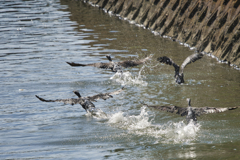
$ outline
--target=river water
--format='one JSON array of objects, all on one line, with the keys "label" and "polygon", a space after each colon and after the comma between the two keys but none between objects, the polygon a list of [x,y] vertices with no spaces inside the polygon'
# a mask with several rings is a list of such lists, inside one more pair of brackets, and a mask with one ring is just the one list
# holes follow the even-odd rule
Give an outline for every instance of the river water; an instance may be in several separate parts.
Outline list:
[{"label": "river water", "polygon": [[[186,67],[185,72],[185,84],[181,85],[174,84],[173,67],[158,63],[156,59],[161,56],[167,55],[179,64],[195,51],[169,39],[154,35],[151,31],[137,26],[115,16],[110,15],[99,9],[83,2],[50,0],[40,1],[35,0],[0,1],[0,31],[1,35],[0,48],[0,69],[1,86],[0,95],[1,99],[0,108],[0,159],[211,159],[240,159],[240,126],[239,121],[240,109],[222,113],[199,116],[197,125],[190,124],[186,125],[184,117],[174,114],[147,108],[140,103],[141,102],[151,105],[175,105],[185,107],[187,106],[186,98],[191,98],[193,107],[231,107],[238,106],[240,101],[240,75],[239,71],[217,61],[209,56],[205,56],[200,60]],[[35,94],[47,99],[72,98],[76,97],[72,91],[77,90],[84,96],[114,91],[124,86],[124,92],[105,101],[99,100],[93,103],[107,115],[91,116],[79,105],[65,105],[61,103],[47,103],[37,100]],[[120,77],[108,70],[90,67],[71,67],[65,61],[83,63],[108,62],[105,55],[110,54],[115,61],[144,58],[153,54],[152,60],[143,65],[124,70],[124,76]]]}]

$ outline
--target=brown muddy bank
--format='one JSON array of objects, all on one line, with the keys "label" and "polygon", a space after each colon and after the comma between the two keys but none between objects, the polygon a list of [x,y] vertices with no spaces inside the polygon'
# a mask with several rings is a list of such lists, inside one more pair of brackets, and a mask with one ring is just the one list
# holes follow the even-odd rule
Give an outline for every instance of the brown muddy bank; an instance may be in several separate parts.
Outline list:
[{"label": "brown muddy bank", "polygon": [[175,40],[188,44],[191,47],[195,47],[198,52],[205,52],[217,57],[221,61],[230,63],[239,67],[240,65],[240,27],[239,23],[240,19],[240,0],[197,0],[193,1],[189,0],[86,0],[83,2],[88,2],[100,8],[102,8],[106,11],[113,14],[117,14],[124,18],[134,22],[152,30],[161,35],[168,36]]}]

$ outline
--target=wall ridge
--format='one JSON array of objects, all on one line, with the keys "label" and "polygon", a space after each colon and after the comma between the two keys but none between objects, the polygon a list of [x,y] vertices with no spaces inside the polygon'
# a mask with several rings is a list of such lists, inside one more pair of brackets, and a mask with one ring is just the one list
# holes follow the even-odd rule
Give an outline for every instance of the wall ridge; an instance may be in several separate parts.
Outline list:
[{"label": "wall ridge", "polygon": [[240,64],[240,0],[197,0],[193,1],[189,0],[84,0],[84,2],[88,2],[95,6],[103,9],[109,13],[118,15],[123,18],[136,23],[158,33],[162,36],[168,36],[172,39],[196,48],[196,51],[205,53],[214,57],[218,60],[233,66],[237,69]]}]

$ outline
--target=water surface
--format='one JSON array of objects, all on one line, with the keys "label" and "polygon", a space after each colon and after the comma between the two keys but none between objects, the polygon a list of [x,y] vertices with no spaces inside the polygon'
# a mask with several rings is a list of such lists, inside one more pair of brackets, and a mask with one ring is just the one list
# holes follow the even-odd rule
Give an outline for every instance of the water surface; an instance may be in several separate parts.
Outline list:
[{"label": "water surface", "polygon": [[[185,84],[181,85],[174,84],[173,67],[158,63],[156,59],[161,56],[167,55],[180,65],[186,57],[194,53],[194,51],[169,39],[154,35],[149,30],[138,27],[115,16],[110,16],[105,12],[86,3],[62,0],[36,1],[32,0],[26,1],[0,1],[0,31],[1,35],[0,48],[0,59],[1,95],[0,116],[1,123],[0,130],[0,155],[1,159],[131,159],[220,159],[235,159],[239,158],[240,142],[239,109],[232,111],[198,117],[198,125],[185,124],[185,118],[174,114],[158,111],[144,107],[140,102],[146,103],[150,105],[170,105],[187,106],[186,98],[191,98],[193,107],[233,107],[239,105],[240,81],[240,75],[238,71],[207,56],[185,68]],[[76,97],[72,91],[77,90],[84,96],[114,91],[124,86],[125,91],[111,99],[94,102],[96,106],[107,114],[107,116],[92,117],[84,111],[80,105],[65,105],[61,103],[45,103],[38,100],[34,95],[38,95],[47,99],[70,98]],[[152,60],[145,64],[137,67],[125,69],[123,78],[107,70],[90,67],[71,67],[64,62],[70,61],[81,63],[108,62],[105,55],[110,54],[114,61],[145,58],[146,56],[153,55]]]}]

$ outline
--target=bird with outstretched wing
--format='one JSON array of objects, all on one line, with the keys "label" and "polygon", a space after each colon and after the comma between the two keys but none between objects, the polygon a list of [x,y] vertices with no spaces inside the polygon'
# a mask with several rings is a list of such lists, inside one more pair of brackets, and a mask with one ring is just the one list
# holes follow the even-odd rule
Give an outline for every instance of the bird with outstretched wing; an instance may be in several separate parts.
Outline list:
[{"label": "bird with outstretched wing", "polygon": [[98,67],[96,68],[110,69],[113,71],[111,72],[116,72],[123,69],[121,68],[123,67],[125,68],[137,66],[142,64],[144,63],[152,57],[152,55],[147,57],[143,59],[137,60],[129,60],[118,62],[113,62],[111,56],[109,55],[106,56],[110,62],[108,63],[97,63],[85,64],[70,62],[65,62],[68,63],[70,66],[75,67],[80,66],[82,67],[87,66]]},{"label": "bird with outstretched wing", "polygon": [[180,68],[172,59],[165,56],[157,58],[157,61],[161,62],[159,63],[164,63],[168,65],[172,65],[174,67],[175,71],[175,75],[174,75],[176,82],[177,83],[179,84],[184,83],[184,76],[183,71],[184,73],[184,68],[189,64],[194,62],[202,58],[203,56],[203,54],[201,53],[197,53],[193,54],[187,57],[182,64]]},{"label": "bird with outstretched wing", "polygon": [[121,89],[116,91],[105,93],[101,93],[96,95],[84,97],[82,97],[78,91],[72,91],[79,97],[77,98],[61,99],[51,100],[47,100],[40,97],[36,95],[35,96],[40,100],[44,102],[63,102],[65,104],[70,104],[72,105],[79,104],[88,112],[91,108],[91,110],[96,107],[95,106],[92,102],[96,102],[96,100],[101,99],[105,100],[114,97],[111,95],[115,95],[118,94],[122,92],[124,88]]},{"label": "bird with outstretched wing", "polygon": [[193,121],[197,121],[196,115],[197,116],[199,116],[205,114],[216,113],[225,112],[225,111],[237,109],[240,106],[234,107],[217,108],[215,107],[192,107],[190,103],[191,103],[191,99],[189,98],[187,98],[188,103],[188,107],[170,106],[154,106],[148,105],[144,103],[141,103],[144,105],[150,108],[153,108],[158,110],[165,111],[172,113],[174,113],[178,114],[182,116],[186,116],[187,122],[188,122],[192,119]]}]

